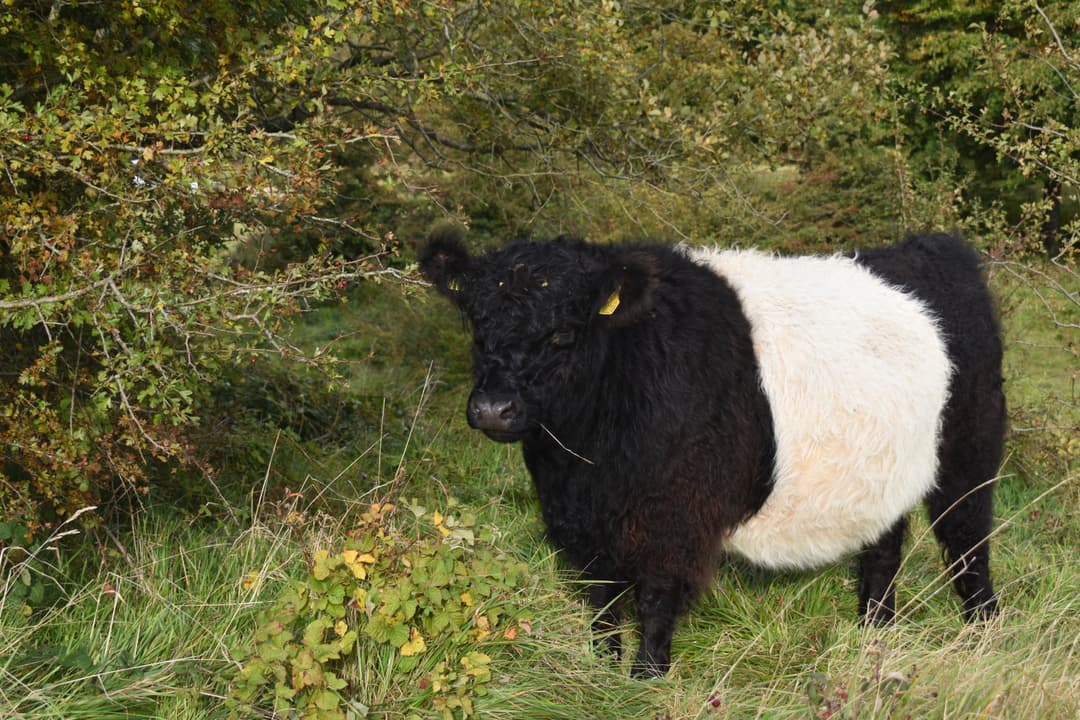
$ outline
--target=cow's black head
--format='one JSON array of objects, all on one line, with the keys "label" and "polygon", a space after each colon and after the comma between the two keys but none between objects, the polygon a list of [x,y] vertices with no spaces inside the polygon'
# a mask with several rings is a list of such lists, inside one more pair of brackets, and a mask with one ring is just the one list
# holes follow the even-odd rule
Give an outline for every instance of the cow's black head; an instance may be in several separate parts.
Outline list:
[{"label": "cow's black head", "polygon": [[419,261],[423,274],[464,312],[473,333],[473,365],[475,386],[467,404],[468,424],[500,442],[512,442],[565,419],[571,409],[588,401],[598,384],[598,374],[603,372],[610,333],[634,324],[648,315],[657,278],[655,258],[644,252],[589,244],[577,239],[561,237],[549,242],[515,241],[498,250],[475,256],[465,251],[459,231],[446,229],[434,232],[420,252]]}]

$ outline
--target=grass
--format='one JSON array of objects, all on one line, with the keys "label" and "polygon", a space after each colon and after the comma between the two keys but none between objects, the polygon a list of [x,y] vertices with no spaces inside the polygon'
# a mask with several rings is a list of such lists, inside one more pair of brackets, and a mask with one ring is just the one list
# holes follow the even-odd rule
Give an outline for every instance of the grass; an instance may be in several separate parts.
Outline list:
[{"label": "grass", "polygon": [[[259,527],[224,529],[210,524],[192,525],[183,519],[163,513],[149,513],[101,558],[71,557],[47,567],[51,578],[62,585],[63,598],[49,609],[28,616],[5,604],[0,611],[0,717],[13,718],[205,717],[225,688],[217,678],[230,663],[231,645],[241,641],[250,630],[250,616],[261,595],[270,592],[293,560],[281,537],[266,537]],[[258,569],[258,582],[244,582],[251,570]],[[86,567],[97,564],[96,573]]]},{"label": "grass", "polygon": [[[589,618],[576,578],[544,541],[539,512],[516,447],[493,444],[464,428],[460,413],[466,392],[467,344],[451,311],[431,300],[405,301],[391,289],[368,290],[357,308],[324,309],[298,329],[299,340],[313,346],[335,342],[353,361],[340,368],[351,393],[387,397],[377,417],[355,431],[343,426],[336,442],[275,434],[260,477],[252,477],[251,512],[186,517],[160,506],[138,517],[131,528],[97,544],[59,536],[9,573],[0,595],[0,718],[225,718],[226,678],[253,636],[255,611],[271,602],[286,580],[303,570],[305,555],[342,537],[356,513],[375,496],[417,496],[430,506],[445,506],[450,496],[475,509],[501,549],[530,565],[532,578],[514,597],[528,615],[527,631],[492,646],[492,678],[476,707],[480,718],[973,718],[1076,719],[1080,701],[1080,572],[1074,553],[1080,542],[1080,483],[1067,429],[1080,423],[1072,382],[1077,366],[1062,329],[1046,322],[1043,307],[1017,278],[1004,274],[994,279],[1006,326],[1008,393],[1016,424],[999,488],[993,562],[1003,613],[986,625],[963,625],[936,546],[921,514],[914,518],[899,584],[899,622],[886,629],[864,629],[857,623],[854,575],[844,564],[813,574],[773,574],[733,561],[720,568],[710,592],[681,621],[674,640],[672,673],[659,681],[630,680],[627,657],[620,664],[592,652]],[[358,697],[378,718],[439,717],[416,686],[386,682],[388,657],[363,655],[351,674]],[[26,604],[12,588],[27,581],[46,585],[45,601]],[[440,357],[444,371],[430,370],[430,357]]]}]

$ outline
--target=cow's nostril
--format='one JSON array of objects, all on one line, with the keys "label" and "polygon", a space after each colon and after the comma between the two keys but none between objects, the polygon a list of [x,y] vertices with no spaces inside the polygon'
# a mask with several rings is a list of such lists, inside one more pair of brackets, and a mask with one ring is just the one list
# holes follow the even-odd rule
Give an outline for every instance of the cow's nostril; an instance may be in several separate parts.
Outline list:
[{"label": "cow's nostril", "polygon": [[512,400],[500,403],[497,409],[499,418],[505,421],[509,421],[515,418],[518,413],[518,405]]}]

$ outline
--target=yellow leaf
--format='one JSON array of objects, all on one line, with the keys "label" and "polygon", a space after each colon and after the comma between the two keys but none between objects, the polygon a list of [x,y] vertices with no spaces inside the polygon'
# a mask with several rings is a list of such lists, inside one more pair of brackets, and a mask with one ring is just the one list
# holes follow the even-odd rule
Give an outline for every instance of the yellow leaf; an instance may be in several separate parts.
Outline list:
[{"label": "yellow leaf", "polygon": [[448,537],[452,532],[445,526],[444,522],[446,518],[442,513],[437,510],[433,512],[433,523],[443,537]]},{"label": "yellow leaf", "polygon": [[340,637],[344,636],[348,629],[347,623],[343,620],[338,620],[334,627],[335,633]]},{"label": "yellow leaf", "polygon": [[426,645],[420,632],[415,627],[410,630],[410,639],[400,647],[400,652],[403,657],[409,657],[420,653],[426,650]]},{"label": "yellow leaf", "polygon": [[342,553],[342,559],[347,568],[351,571],[355,578],[362,580],[366,578],[366,569],[364,566],[364,558],[370,558],[369,564],[374,562],[374,558],[369,554],[361,554],[354,550],[344,550]]},{"label": "yellow leaf", "polygon": [[620,302],[620,294],[621,286],[615,289],[602,308],[598,312],[599,315],[609,316],[613,314],[619,306]]},{"label": "yellow leaf", "polygon": [[477,630],[477,640],[482,641],[488,638],[491,633],[491,627],[489,618],[485,615],[476,615],[474,618],[475,626]]},{"label": "yellow leaf", "polygon": [[462,603],[467,607],[472,607],[473,603],[473,599],[471,594],[467,591],[461,593],[460,598]]},{"label": "yellow leaf", "polygon": [[324,549],[320,549],[315,552],[313,556],[313,577],[317,580],[323,580],[328,577],[331,571],[329,555],[328,551]]}]

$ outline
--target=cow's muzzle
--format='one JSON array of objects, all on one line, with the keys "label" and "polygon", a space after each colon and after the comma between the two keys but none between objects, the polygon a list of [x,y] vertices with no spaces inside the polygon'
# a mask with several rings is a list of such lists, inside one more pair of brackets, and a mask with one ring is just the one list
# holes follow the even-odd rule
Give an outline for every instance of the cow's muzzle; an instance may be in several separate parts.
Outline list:
[{"label": "cow's muzzle", "polygon": [[489,438],[501,442],[513,442],[519,439],[526,426],[526,417],[523,400],[518,396],[504,393],[491,393],[479,390],[473,390],[467,405],[467,420],[471,427],[483,431]]}]

